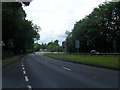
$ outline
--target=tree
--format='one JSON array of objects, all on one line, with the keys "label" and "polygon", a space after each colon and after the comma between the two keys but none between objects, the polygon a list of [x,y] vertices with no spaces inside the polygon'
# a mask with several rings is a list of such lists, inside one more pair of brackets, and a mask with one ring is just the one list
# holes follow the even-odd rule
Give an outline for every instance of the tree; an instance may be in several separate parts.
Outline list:
[{"label": "tree", "polygon": [[74,27],[72,31],[73,32],[68,33],[66,40],[67,42],[67,49],[69,52],[73,52],[76,51],[74,43],[75,43],[75,40],[79,40],[80,42],[80,47],[79,51],[82,52],[90,52],[91,49],[96,49],[97,51],[104,52],[111,52],[115,51],[116,52],[120,51],[120,47],[119,49],[120,43],[120,39],[119,41],[120,35],[120,6],[120,2],[114,3],[110,2],[108,3],[100,4],[98,8],[94,8],[93,12],[87,16],[83,19],[75,23]]},{"label": "tree", "polygon": [[[39,29],[40,29],[39,26],[33,24],[32,21],[26,20],[25,17],[26,19],[26,14],[22,7],[22,3],[18,2],[13,2],[15,3],[9,2],[10,3],[6,2],[3,2],[2,11],[2,30],[3,28],[2,36],[3,34],[2,38],[5,45],[3,49],[4,53],[5,51],[7,52],[9,51],[14,53],[15,54],[23,52],[25,53],[33,49],[34,39],[34,37],[37,41],[40,37],[38,33]],[[27,5],[29,4],[25,3],[23,4]]]},{"label": "tree", "polygon": [[34,43],[34,51],[39,51],[41,47],[41,45],[37,43]]},{"label": "tree", "polygon": [[60,47],[58,43],[60,41],[56,40],[53,42],[52,41],[47,44],[46,47],[47,50],[53,52],[59,52],[59,47]]}]

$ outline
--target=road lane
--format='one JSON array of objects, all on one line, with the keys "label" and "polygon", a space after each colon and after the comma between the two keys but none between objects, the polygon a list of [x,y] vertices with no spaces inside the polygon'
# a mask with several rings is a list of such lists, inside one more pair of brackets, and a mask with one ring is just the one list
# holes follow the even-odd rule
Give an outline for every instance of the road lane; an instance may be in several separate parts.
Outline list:
[{"label": "road lane", "polygon": [[28,87],[29,89],[34,88],[117,88],[118,86],[118,71],[116,70],[107,69],[95,67],[87,65],[73,63],[59,60],[50,58],[39,54],[40,53],[35,53],[37,54],[30,54],[19,60],[3,67],[3,81],[2,79],[3,84],[3,88],[26,88]]},{"label": "road lane", "polygon": [[116,70],[107,69],[101,68],[85,65],[79,64],[63,61],[53,59],[42,55],[36,54],[33,54],[26,56],[23,62],[25,66],[28,77],[30,81],[31,86],[34,88],[114,88],[118,87],[118,71]]},{"label": "road lane", "polygon": [[2,67],[2,88],[26,88],[26,82],[25,82],[23,73],[22,69],[21,60],[17,60],[19,61],[16,61],[8,65]]}]

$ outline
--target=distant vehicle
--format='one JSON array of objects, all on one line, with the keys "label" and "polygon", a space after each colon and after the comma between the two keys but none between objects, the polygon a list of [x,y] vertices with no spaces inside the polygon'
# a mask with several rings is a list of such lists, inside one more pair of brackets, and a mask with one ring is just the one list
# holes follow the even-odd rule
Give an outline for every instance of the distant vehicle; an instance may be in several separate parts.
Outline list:
[{"label": "distant vehicle", "polygon": [[96,50],[91,50],[91,55],[97,54],[101,54],[98,52],[96,52]]}]

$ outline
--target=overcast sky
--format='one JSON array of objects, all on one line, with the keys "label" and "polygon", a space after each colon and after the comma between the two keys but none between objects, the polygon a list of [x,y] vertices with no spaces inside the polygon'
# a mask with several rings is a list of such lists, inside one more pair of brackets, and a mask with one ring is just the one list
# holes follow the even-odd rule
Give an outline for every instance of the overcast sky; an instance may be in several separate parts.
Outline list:
[{"label": "overcast sky", "polygon": [[61,42],[65,40],[66,36],[65,37],[65,32],[66,30],[70,31],[72,30],[74,25],[76,21],[78,21],[91,13],[95,7],[96,7],[100,4],[104,2],[106,0],[33,0],[28,7],[24,7],[24,9],[27,15],[27,19],[29,20],[33,20],[33,24],[34,23],[41,27],[40,36],[40,41],[37,42],[42,43],[48,43],[48,42],[56,40],[56,39],[59,40],[59,44],[61,44]]}]

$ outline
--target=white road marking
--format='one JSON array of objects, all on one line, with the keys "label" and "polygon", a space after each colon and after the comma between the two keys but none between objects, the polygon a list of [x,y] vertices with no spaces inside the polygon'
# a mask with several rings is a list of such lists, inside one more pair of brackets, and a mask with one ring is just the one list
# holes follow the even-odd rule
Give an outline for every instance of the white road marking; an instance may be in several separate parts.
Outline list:
[{"label": "white road marking", "polygon": [[26,87],[30,90],[32,90],[32,87],[29,85]]},{"label": "white road marking", "polygon": [[26,74],[26,71],[23,71],[23,74]]},{"label": "white road marking", "polygon": [[92,77],[95,79],[98,77],[94,76]]},{"label": "white road marking", "polygon": [[23,70],[26,68],[22,67]]},{"label": "white road marking", "polygon": [[[26,77],[26,73],[23,62],[21,63],[22,65],[23,72],[25,79],[26,80],[24,81],[29,82],[29,80],[27,76]],[[32,90],[32,87],[28,84],[27,86],[28,90]]]},{"label": "white road marking", "polygon": [[23,63],[22,66],[23,67],[24,67]]},{"label": "white road marking", "polygon": [[71,69],[65,67],[61,67],[64,69],[70,71]]},{"label": "white road marking", "polygon": [[49,61],[44,61],[47,63]]},{"label": "white road marking", "polygon": [[25,81],[29,81],[29,80],[27,76],[25,76]]}]

